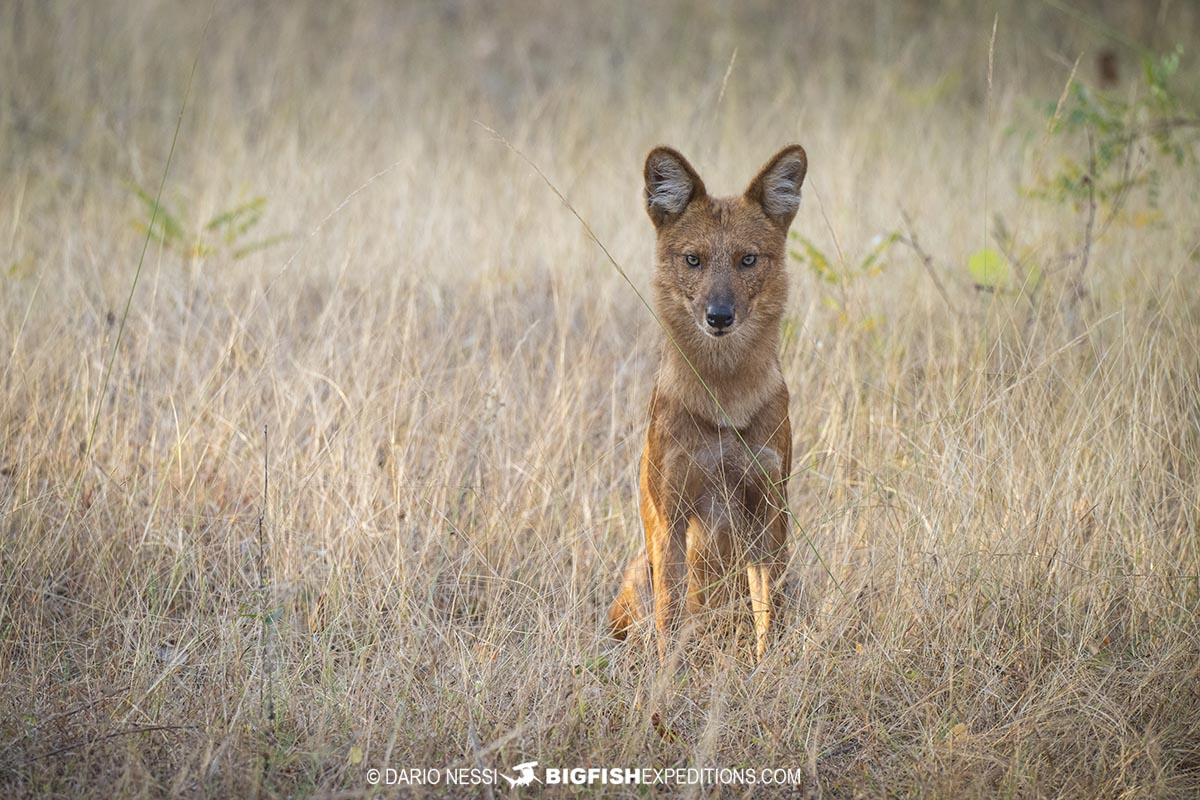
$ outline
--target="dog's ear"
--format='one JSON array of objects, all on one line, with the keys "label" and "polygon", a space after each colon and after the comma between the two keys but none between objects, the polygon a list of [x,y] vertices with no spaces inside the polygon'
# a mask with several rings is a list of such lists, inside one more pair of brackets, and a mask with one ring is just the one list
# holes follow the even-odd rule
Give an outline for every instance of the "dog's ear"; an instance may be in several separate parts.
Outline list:
[{"label": "dog's ear", "polygon": [[690,203],[706,194],[704,184],[694,169],[679,152],[669,147],[658,146],[648,154],[644,168],[646,210],[657,229],[678,218]]},{"label": "dog's ear", "polygon": [[744,194],[745,199],[759,204],[770,219],[786,231],[790,225],[799,207],[801,196],[801,189],[807,170],[807,156],[802,146],[793,144],[783,148],[769,160],[752,181]]}]

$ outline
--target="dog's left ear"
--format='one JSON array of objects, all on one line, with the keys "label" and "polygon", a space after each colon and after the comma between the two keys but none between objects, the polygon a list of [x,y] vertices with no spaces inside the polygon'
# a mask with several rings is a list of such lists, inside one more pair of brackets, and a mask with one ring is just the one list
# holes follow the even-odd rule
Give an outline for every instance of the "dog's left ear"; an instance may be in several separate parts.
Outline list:
[{"label": "dog's left ear", "polygon": [[784,230],[788,229],[798,209],[801,197],[801,189],[807,170],[807,158],[804,150],[798,143],[785,147],[772,157],[751,182],[744,194],[746,200],[758,203],[772,220]]}]

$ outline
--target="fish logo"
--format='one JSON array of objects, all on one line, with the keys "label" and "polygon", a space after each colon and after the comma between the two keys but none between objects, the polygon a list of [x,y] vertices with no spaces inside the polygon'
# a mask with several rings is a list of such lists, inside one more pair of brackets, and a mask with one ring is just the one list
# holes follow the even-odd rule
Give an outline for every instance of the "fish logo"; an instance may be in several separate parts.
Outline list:
[{"label": "fish logo", "polygon": [[539,763],[535,761],[531,761],[515,765],[512,769],[519,773],[518,777],[512,778],[506,775],[500,775],[509,783],[510,787],[529,786],[537,780],[534,773],[534,769]]}]

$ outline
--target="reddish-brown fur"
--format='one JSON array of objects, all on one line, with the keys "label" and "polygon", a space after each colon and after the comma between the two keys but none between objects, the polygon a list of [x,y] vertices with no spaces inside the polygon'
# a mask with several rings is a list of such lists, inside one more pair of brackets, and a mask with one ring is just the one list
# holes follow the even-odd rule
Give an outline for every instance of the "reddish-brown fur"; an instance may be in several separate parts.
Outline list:
[{"label": "reddish-brown fur", "polygon": [[[807,164],[804,149],[794,144],[781,150],[766,164],[740,197],[710,197],[697,173],[679,153],[663,146],[650,152],[645,167],[647,208],[657,232],[655,306],[667,334],[649,409],[649,422],[640,473],[640,509],[647,549],[631,563],[609,616],[612,633],[622,639],[636,623],[653,614],[663,660],[686,615],[723,603],[740,593],[749,593],[755,623],[757,656],[764,656],[772,617],[772,596],[787,558],[786,485],[792,459],[787,390],[779,363],[780,324],[787,299],[786,236],[797,207]],[[713,326],[713,309],[733,309],[733,322],[721,330]]]}]

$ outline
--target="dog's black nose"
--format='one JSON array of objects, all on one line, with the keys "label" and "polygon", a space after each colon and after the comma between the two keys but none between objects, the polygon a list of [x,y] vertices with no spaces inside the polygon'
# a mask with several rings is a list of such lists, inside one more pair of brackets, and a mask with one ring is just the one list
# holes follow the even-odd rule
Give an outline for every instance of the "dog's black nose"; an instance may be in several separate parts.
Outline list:
[{"label": "dog's black nose", "polygon": [[717,330],[728,328],[734,321],[734,310],[732,306],[722,305],[709,305],[706,309],[706,319],[709,326]]}]

